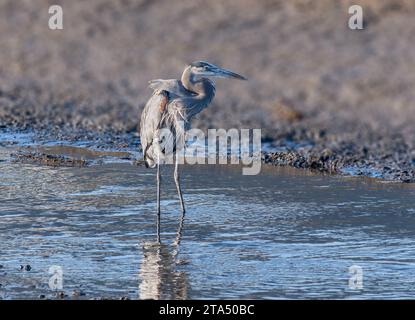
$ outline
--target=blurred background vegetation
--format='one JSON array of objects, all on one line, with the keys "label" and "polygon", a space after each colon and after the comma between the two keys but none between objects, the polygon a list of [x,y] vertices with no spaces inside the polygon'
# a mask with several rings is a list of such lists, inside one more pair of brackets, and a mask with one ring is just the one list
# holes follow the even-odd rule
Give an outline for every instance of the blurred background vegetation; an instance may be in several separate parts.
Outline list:
[{"label": "blurred background vegetation", "polygon": [[[0,0],[0,122],[1,126],[38,127],[55,126],[132,132],[136,130],[139,114],[150,93],[146,81],[156,78],[178,78],[185,65],[195,60],[206,60],[245,75],[251,80],[247,83],[219,81],[217,97],[213,105],[195,121],[198,127],[262,127],[267,137],[276,138],[292,135],[347,135],[362,131],[367,137],[373,132],[397,132],[413,146],[415,111],[415,0],[316,1],[250,0],[211,1],[193,0],[176,1],[150,0],[91,0],[87,1],[51,0]],[[348,30],[348,6],[359,3],[364,9],[365,31]],[[48,30],[48,6],[57,3],[64,8],[63,30]]]}]

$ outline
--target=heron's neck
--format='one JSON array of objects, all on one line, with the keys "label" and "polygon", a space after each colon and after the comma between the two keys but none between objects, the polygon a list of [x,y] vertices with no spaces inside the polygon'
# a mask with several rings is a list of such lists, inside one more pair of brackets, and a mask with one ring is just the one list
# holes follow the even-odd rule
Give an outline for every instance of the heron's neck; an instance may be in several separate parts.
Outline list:
[{"label": "heron's neck", "polygon": [[209,103],[213,98],[215,94],[215,89],[214,85],[210,79],[204,78],[197,79],[195,75],[191,73],[191,69],[189,65],[184,71],[181,78],[182,83],[185,88],[195,94],[196,94],[195,98],[202,100],[206,99]]},{"label": "heron's neck", "polygon": [[181,80],[183,85],[186,89],[195,94],[192,96],[187,98],[188,100],[187,109],[186,111],[188,120],[192,119],[196,115],[208,106],[214,97],[215,95],[215,87],[213,82],[206,78],[197,79],[194,74],[192,74],[188,66],[184,71],[182,75]]}]

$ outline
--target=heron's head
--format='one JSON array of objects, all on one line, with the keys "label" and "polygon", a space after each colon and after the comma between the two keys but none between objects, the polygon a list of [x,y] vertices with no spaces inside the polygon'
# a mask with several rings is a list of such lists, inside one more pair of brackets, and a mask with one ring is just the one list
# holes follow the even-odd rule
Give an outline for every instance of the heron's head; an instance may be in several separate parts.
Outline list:
[{"label": "heron's head", "polygon": [[221,68],[210,63],[203,61],[197,61],[190,64],[190,72],[198,77],[212,77],[233,78],[242,80],[246,80],[248,79],[241,75],[226,69]]}]

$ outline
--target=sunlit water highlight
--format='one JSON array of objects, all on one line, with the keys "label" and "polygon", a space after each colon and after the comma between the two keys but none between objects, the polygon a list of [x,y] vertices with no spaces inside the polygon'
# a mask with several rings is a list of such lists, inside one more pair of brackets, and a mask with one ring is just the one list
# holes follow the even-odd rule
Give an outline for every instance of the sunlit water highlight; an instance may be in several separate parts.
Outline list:
[{"label": "sunlit water highlight", "polygon": [[[132,165],[130,161],[110,161],[85,167],[52,167],[11,162],[9,147],[2,147],[0,154],[0,298],[38,298],[41,294],[53,299],[55,292],[48,287],[48,268],[53,265],[63,266],[64,274],[64,291],[70,299],[73,290],[85,292],[80,298],[141,298],[166,299],[235,298],[274,299],[297,298],[414,298],[415,291],[415,186],[383,182],[369,179],[317,175],[301,170],[264,166],[259,176],[242,176],[240,166],[185,166],[181,177],[188,211],[180,231],[180,209],[170,166],[163,167],[162,216],[162,246],[155,245],[155,183],[154,170]],[[363,290],[349,289],[349,268],[353,264],[363,268]],[[20,271],[20,264],[33,267],[30,271]]]}]

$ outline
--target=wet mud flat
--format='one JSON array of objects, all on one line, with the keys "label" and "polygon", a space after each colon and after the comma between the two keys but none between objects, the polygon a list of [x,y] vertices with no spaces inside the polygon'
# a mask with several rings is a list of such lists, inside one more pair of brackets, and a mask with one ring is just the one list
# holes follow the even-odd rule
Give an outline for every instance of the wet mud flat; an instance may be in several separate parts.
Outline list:
[{"label": "wet mud flat", "polygon": [[[261,157],[263,163],[278,166],[289,166],[324,173],[357,176],[363,176],[407,183],[415,182],[415,154],[403,140],[394,140],[387,137],[377,140],[373,148],[377,150],[376,155],[370,154],[363,144],[349,143],[333,142],[333,138],[328,142],[323,139],[312,140],[304,134],[305,130],[300,130],[303,134],[294,139],[282,138],[274,140],[263,137]],[[94,150],[105,156],[105,150],[112,150],[112,156],[124,160],[133,160],[137,164],[142,164],[141,148],[139,136],[136,132],[115,132],[110,130],[105,132],[99,132],[91,130],[70,130],[56,127],[49,130],[15,129],[4,128],[0,130],[0,146],[14,145],[28,148],[19,148],[18,152],[11,154],[16,162],[29,162],[57,166],[84,166],[90,164],[90,160],[94,158]],[[57,145],[64,145],[68,148],[57,151],[50,148]],[[33,145],[44,146],[39,149],[32,149]],[[314,135],[313,131],[309,131],[309,135]],[[390,150],[392,144],[394,149]]]},{"label": "wet mud flat", "polygon": [[[210,128],[262,128],[263,140],[273,146],[263,159],[268,163],[382,178],[413,183],[415,176],[414,54],[415,6],[413,1],[375,0],[362,1],[365,29],[359,31],[347,29],[348,7],[355,3],[350,0],[335,1],[320,0],[315,3],[300,0],[288,1],[273,0],[261,2],[245,0],[222,3],[186,2],[177,1],[174,5],[161,1],[120,2],[93,0],[83,3],[64,0],[65,15],[70,27],[58,33],[45,30],[49,1],[24,2],[8,0],[1,3],[0,18],[0,63],[0,127],[5,130],[35,130],[41,135],[54,135],[53,139],[70,141],[89,140],[107,147],[138,146],[137,127],[139,116],[151,92],[147,87],[148,80],[159,78],[179,78],[185,65],[197,59],[204,59],[246,75],[250,79],[244,83],[217,81],[217,95],[212,104],[194,122],[194,126],[203,130]],[[152,42],[169,34],[169,41]],[[186,34],[179,28],[171,28],[185,24]]]},{"label": "wet mud flat", "polygon": [[[159,299],[224,298],[270,299],[291,298],[410,298],[414,296],[415,250],[414,185],[369,178],[326,175],[308,170],[264,165],[258,176],[243,176],[241,166],[183,166],[182,171],[182,185],[188,210],[185,219],[181,221],[180,208],[170,166],[162,167],[162,246],[155,244],[155,171],[134,163],[141,155],[125,148],[94,148],[95,141],[46,141],[42,144],[34,143],[33,135],[17,134],[2,139],[0,150],[0,221],[0,299]],[[350,266],[361,267],[364,275],[363,289],[349,288]],[[50,288],[51,267],[63,269],[63,289]],[[29,161],[13,156],[21,153],[29,154]],[[86,166],[68,165],[80,159],[86,162]]]}]

